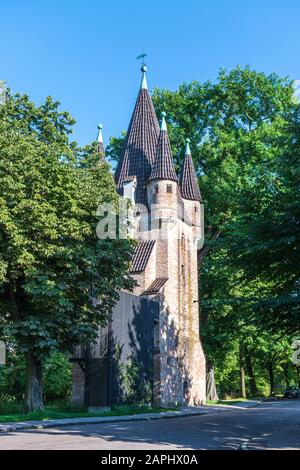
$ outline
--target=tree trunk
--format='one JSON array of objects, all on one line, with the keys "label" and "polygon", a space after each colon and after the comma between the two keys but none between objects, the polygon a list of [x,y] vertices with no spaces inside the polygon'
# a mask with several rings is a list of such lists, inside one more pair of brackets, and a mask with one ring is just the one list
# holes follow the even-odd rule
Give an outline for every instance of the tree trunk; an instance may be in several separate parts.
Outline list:
[{"label": "tree trunk", "polygon": [[240,359],[240,393],[242,398],[246,398],[246,392],[245,375],[244,363],[243,354],[243,349],[241,345],[240,347],[239,353]]},{"label": "tree trunk", "polygon": [[288,364],[284,364],[282,365],[283,371],[285,382],[285,386],[288,387],[289,387],[290,383],[289,372],[289,366]]},{"label": "tree trunk", "polygon": [[26,373],[25,396],[24,412],[37,411],[43,411],[44,409],[43,399],[42,380],[42,370],[41,361],[33,355],[34,354],[30,352],[25,354],[26,364]]},{"label": "tree trunk", "polygon": [[246,354],[245,360],[247,372],[249,379],[249,383],[251,396],[255,397],[256,396],[258,395],[258,392],[255,377],[253,369],[252,360],[250,354]]},{"label": "tree trunk", "polygon": [[270,388],[270,396],[274,396],[275,394],[275,390],[274,373],[273,365],[272,363],[268,363],[267,366],[269,376]]},{"label": "tree trunk", "polygon": [[300,389],[300,366],[298,366],[296,365],[297,376],[298,382],[298,386]]},{"label": "tree trunk", "polygon": [[218,401],[218,396],[216,388],[215,378],[214,371],[214,366],[210,363],[208,363],[207,366],[206,386],[206,395],[208,400]]}]

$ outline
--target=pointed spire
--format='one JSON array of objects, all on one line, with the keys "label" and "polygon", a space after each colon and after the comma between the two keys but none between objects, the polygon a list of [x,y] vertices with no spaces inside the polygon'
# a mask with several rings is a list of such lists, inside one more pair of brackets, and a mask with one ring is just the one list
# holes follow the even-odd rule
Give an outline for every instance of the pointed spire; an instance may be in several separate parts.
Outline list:
[{"label": "pointed spire", "polygon": [[102,124],[98,124],[97,128],[98,128],[97,138],[97,142],[100,143],[104,144],[103,143],[103,136],[102,132],[103,126]]},{"label": "pointed spire", "polygon": [[148,180],[155,157],[159,132],[159,126],[150,94],[148,92],[145,74],[146,69],[144,64],[142,68],[143,76],[141,86],[124,144],[115,174],[118,192],[122,195],[123,189],[123,183],[130,177],[135,176],[137,180],[136,195],[136,203],[147,204],[147,200],[146,183]]},{"label": "pointed spire", "polygon": [[163,112],[161,122],[160,133],[158,141],[157,150],[155,161],[153,165],[149,180],[162,179],[174,181],[178,181],[174,165],[166,124],[165,117],[166,113]]},{"label": "pointed spire", "polygon": [[97,151],[99,155],[100,159],[100,163],[104,163],[105,161],[105,152],[103,140],[103,136],[102,132],[103,126],[102,124],[98,124],[98,128],[97,139]]},{"label": "pointed spire", "polygon": [[167,131],[167,127],[165,118],[166,114],[167,113],[163,112],[161,114],[162,118],[161,119],[160,130],[163,131]]},{"label": "pointed spire", "polygon": [[141,69],[142,73],[141,88],[142,89],[146,89],[146,90],[148,89],[146,76],[147,68],[145,64],[143,65],[142,65]]},{"label": "pointed spire", "polygon": [[189,146],[190,142],[190,139],[188,138],[186,138],[186,143],[185,152],[185,156],[190,155],[191,155],[190,144]]},{"label": "pointed spire", "polygon": [[180,177],[180,183],[182,198],[186,199],[200,202],[202,200],[199,188],[198,181],[195,169],[191,155],[190,144],[190,139],[188,138],[186,139],[185,156],[184,161],[181,172]]}]

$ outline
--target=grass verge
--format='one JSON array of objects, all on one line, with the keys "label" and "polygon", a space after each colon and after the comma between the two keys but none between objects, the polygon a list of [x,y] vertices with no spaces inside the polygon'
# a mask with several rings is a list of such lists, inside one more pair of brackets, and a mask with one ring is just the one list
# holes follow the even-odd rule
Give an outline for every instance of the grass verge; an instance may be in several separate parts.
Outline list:
[{"label": "grass verge", "polygon": [[154,408],[147,406],[118,406],[108,411],[100,412],[89,412],[86,410],[71,409],[63,410],[57,410],[50,406],[46,407],[45,411],[41,412],[21,413],[5,413],[5,411],[0,413],[0,423],[15,422],[24,422],[34,420],[65,419],[71,418],[94,417],[119,416],[130,415],[145,413],[158,413],[164,411],[174,411],[176,408]]}]

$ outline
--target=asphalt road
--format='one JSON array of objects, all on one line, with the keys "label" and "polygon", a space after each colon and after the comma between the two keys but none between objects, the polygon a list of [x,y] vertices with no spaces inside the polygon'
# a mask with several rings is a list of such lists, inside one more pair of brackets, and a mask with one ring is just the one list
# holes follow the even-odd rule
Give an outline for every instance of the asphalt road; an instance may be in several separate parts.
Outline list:
[{"label": "asphalt road", "polygon": [[78,425],[40,430],[27,430],[8,433],[0,435],[0,449],[75,449],[113,450],[136,449],[161,449],[165,450],[180,449],[243,449],[247,450],[256,449],[300,449],[300,400],[295,400],[287,401],[263,403],[257,407],[243,410],[237,409],[220,413],[212,412],[208,415],[168,419],[107,424]]}]

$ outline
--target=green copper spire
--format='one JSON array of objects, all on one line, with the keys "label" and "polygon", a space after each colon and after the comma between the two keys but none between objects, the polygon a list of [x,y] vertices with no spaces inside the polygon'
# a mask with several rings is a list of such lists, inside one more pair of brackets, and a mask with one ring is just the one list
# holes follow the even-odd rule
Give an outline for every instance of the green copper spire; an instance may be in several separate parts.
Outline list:
[{"label": "green copper spire", "polygon": [[141,89],[146,89],[146,90],[148,89],[146,77],[147,68],[146,65],[142,65],[141,69],[142,73]]},{"label": "green copper spire", "polygon": [[190,143],[190,139],[188,138],[186,138],[186,143],[185,152],[185,156],[190,155],[191,155]]},{"label": "green copper spire", "polygon": [[163,131],[167,131],[167,127],[165,118],[166,114],[165,112],[162,112],[161,115],[162,116],[161,121],[160,130]]},{"label": "green copper spire", "polygon": [[105,151],[104,147],[102,130],[103,126],[102,124],[98,124],[97,142],[97,146],[96,146],[99,157],[99,163],[105,163]]},{"label": "green copper spire", "polygon": [[98,124],[98,130],[97,139],[96,139],[98,143],[102,143],[103,145],[103,137],[102,130],[103,126],[102,124]]}]

